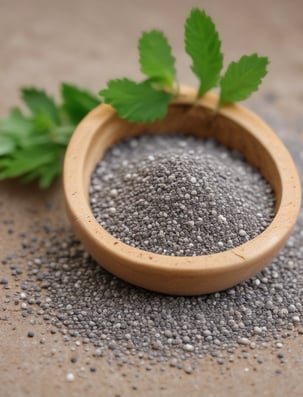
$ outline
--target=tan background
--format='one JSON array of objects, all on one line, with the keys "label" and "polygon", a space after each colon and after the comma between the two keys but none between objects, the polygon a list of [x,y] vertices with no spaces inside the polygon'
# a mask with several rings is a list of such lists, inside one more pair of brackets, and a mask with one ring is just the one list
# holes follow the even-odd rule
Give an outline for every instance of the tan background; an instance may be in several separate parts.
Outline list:
[{"label": "tan background", "polygon": [[[258,110],[278,131],[287,143],[302,140],[303,128],[302,108],[303,100],[303,53],[302,49],[303,29],[303,2],[299,0],[216,0],[197,1],[177,0],[131,1],[77,0],[0,0],[0,70],[1,74],[0,117],[12,106],[19,103],[18,90],[22,85],[33,85],[46,88],[54,95],[58,96],[58,86],[61,81],[73,82],[96,91],[103,88],[107,79],[121,76],[140,77],[137,62],[136,42],[142,30],[157,28],[164,30],[173,44],[178,63],[179,76],[182,83],[197,84],[190,72],[188,59],[183,50],[183,24],[191,6],[203,7],[214,18],[222,38],[227,61],[238,58],[244,53],[256,52],[270,56],[270,72],[260,92],[247,102],[249,106]],[[0,396],[122,396],[250,396],[303,396],[303,337],[290,338],[284,345],[288,363],[281,365],[271,347],[261,352],[265,359],[262,365],[253,360],[238,359],[233,363],[220,366],[212,359],[202,360],[194,374],[187,375],[181,371],[168,368],[162,372],[160,367],[148,372],[141,368],[129,367],[119,368],[103,360],[93,363],[97,368],[97,373],[90,373],[87,369],[86,361],[90,354],[79,351],[79,359],[76,367],[70,363],[70,348],[64,345],[59,335],[51,336],[44,322],[35,324],[35,338],[31,339],[26,336],[30,323],[12,305],[5,312],[2,303],[7,294],[14,297],[14,282],[11,290],[0,289]],[[42,222],[49,215],[45,206],[48,199],[56,206],[51,216],[62,222],[63,211],[60,181],[49,192],[40,193],[35,189],[9,183],[0,183],[0,219],[13,217],[15,229],[25,230],[34,217]],[[18,247],[18,241],[1,226],[0,243],[1,257]],[[274,105],[265,107],[264,94],[269,94],[275,98]],[[66,373],[72,370],[77,378],[72,384],[65,381]],[[1,266],[1,277],[9,277],[9,270]],[[43,346],[39,342],[42,336],[47,340]]]}]

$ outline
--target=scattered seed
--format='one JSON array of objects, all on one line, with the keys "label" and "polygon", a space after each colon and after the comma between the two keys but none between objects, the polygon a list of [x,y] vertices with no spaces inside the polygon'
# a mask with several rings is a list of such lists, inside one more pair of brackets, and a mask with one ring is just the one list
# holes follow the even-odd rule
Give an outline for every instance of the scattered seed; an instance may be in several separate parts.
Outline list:
[{"label": "scattered seed", "polygon": [[9,284],[8,283],[8,279],[7,278],[3,278],[0,280],[0,284],[5,285]]},{"label": "scattered seed", "polygon": [[66,376],[66,380],[69,382],[73,382],[75,378],[74,374],[72,373],[68,373]]},{"label": "scattered seed", "polygon": [[[146,370],[150,370],[158,363],[185,370],[188,364],[194,369],[194,361],[211,354],[219,364],[223,359],[227,363],[243,358],[244,351],[236,355],[237,348],[249,349],[249,355],[256,354],[256,362],[263,362],[263,358],[259,356],[258,349],[274,348],[274,354],[283,347],[282,340],[296,333],[302,333],[303,250],[302,243],[303,218],[302,213],[299,222],[282,252],[271,264],[251,279],[225,291],[205,296],[187,297],[171,297],[139,289],[126,283],[103,270],[85,251],[68,227],[61,225],[57,228],[34,221],[32,228],[27,234],[27,243],[20,246],[25,263],[22,274],[13,276],[19,279],[20,287],[15,297],[11,297],[11,304],[27,304],[20,314],[29,320],[46,321],[47,327],[57,333],[56,337],[50,336],[44,348],[53,341],[61,338],[75,351],[79,342],[89,348],[96,360],[108,359],[115,360],[120,364],[132,363],[133,356],[138,358]],[[227,214],[215,208],[210,213],[213,221],[224,226],[226,221],[217,219],[222,214],[230,224]],[[251,238],[251,233],[242,219],[242,226],[237,220],[234,239],[246,239],[237,234],[242,227]],[[203,182],[197,175],[195,185],[188,179],[194,175],[190,174],[184,178],[190,185],[189,193],[194,189],[199,193],[199,184]],[[17,253],[2,260],[3,266],[15,266]],[[59,358],[60,350],[49,346],[49,354]],[[193,227],[204,224],[195,217],[187,221],[193,221]],[[162,211],[163,219],[169,220],[169,208]],[[185,202],[180,208],[180,214],[189,212]],[[120,212],[115,202],[109,206],[117,208],[115,216]],[[279,359],[286,365],[286,358],[281,355]],[[121,194],[119,185],[115,199]],[[193,346],[188,350],[183,347],[187,345]],[[76,377],[71,373],[71,382]],[[227,242],[220,237],[217,241]],[[43,337],[39,343],[46,343]],[[149,218],[147,225],[153,223]],[[179,231],[173,225],[172,230]],[[188,223],[188,230],[193,230]],[[190,238],[185,245],[191,243]]]}]

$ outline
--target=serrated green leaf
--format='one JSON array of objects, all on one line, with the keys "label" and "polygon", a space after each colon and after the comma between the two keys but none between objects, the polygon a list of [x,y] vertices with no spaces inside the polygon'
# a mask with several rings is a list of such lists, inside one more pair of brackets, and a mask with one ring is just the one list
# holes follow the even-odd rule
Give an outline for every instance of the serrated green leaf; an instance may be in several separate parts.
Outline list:
[{"label": "serrated green leaf", "polygon": [[[76,122],[71,122],[71,116],[63,118],[62,106],[57,106],[55,102],[42,90],[34,88],[24,88],[22,91],[23,99],[31,111],[31,116],[25,116],[19,108],[11,110],[8,116],[0,120],[0,179],[20,177],[28,182],[38,178],[40,187],[44,188],[49,186],[55,177],[61,173],[64,154],[67,144],[76,126]],[[64,92],[67,98],[68,106],[73,106],[73,112],[80,102],[81,112],[84,112],[84,107],[88,111],[101,102],[87,91],[77,89],[77,87],[70,85],[65,85]],[[78,113],[74,117],[79,117]]]},{"label": "serrated green leaf", "polygon": [[[31,119],[23,115],[20,109],[15,108],[10,111],[8,116],[0,120],[0,135],[9,138],[14,144],[14,148],[19,147],[30,140],[30,136],[34,133],[34,128]],[[0,149],[1,155],[5,155]]]},{"label": "serrated green leaf", "polygon": [[209,90],[214,87],[217,86],[223,65],[223,55],[221,52],[221,42],[213,21],[205,12],[195,7],[191,12],[186,21],[185,28],[185,48],[187,53],[191,58],[193,63],[191,67],[194,74],[198,77],[200,84],[198,92],[198,96],[200,97]]},{"label": "serrated green leaf", "polygon": [[269,62],[268,57],[261,57],[256,54],[253,54],[249,56],[245,55],[241,57],[239,61],[235,62],[231,62],[221,80],[220,104],[241,101],[247,99],[253,92],[257,90],[262,81],[263,77],[268,73],[266,69]]},{"label": "serrated green leaf", "polygon": [[26,137],[32,132],[33,128],[31,120],[25,116],[23,114],[20,109],[16,108],[12,108],[7,117],[0,119],[0,132],[8,135],[13,138],[17,141],[21,137]]},{"label": "serrated green leaf", "polygon": [[108,82],[108,88],[101,91],[100,95],[104,96],[105,103],[110,104],[116,109],[120,117],[135,122],[151,122],[166,117],[168,105],[174,96],[166,92],[154,89],[147,81],[141,83],[137,83],[128,79],[117,79]]},{"label": "serrated green leaf", "polygon": [[[50,117],[47,113],[42,112],[34,115],[30,118],[28,120],[30,124],[30,127],[26,133],[23,130],[23,133],[16,136],[15,142],[17,148],[27,148],[31,146],[35,146],[39,144],[43,144],[49,142],[49,133],[55,126],[55,125]],[[12,133],[8,135],[12,137],[15,135]]]},{"label": "serrated green leaf", "polygon": [[55,159],[58,149],[49,143],[47,144],[32,146],[25,148],[17,150],[10,156],[5,157],[0,159],[0,179],[8,178],[12,178],[21,176],[38,168],[46,164],[50,164]]},{"label": "serrated green leaf", "polygon": [[144,32],[141,37],[138,44],[139,54],[139,59],[141,67],[141,71],[148,76],[150,80],[164,87],[173,87],[176,79],[175,59],[172,54],[172,50],[167,38],[161,31],[153,30],[148,32]]},{"label": "serrated green leaf", "polygon": [[82,119],[85,116],[94,108],[100,104],[100,100],[92,93],[87,90],[81,89],[74,85],[65,83],[62,83],[61,88],[61,93],[63,100],[63,108],[66,112],[73,123],[78,124]]},{"label": "serrated green leaf", "polygon": [[22,177],[23,181],[29,182],[35,179],[39,179],[39,185],[41,188],[45,188],[49,187],[54,178],[61,173],[62,166],[65,148],[49,143],[46,144],[33,146],[29,148],[16,150],[13,155],[0,157],[0,179]]},{"label": "serrated green leaf", "polygon": [[41,90],[34,88],[22,88],[21,92],[23,100],[32,112],[34,116],[40,113],[45,113],[49,115],[53,122],[57,124],[60,122],[59,111],[54,100],[43,90]]},{"label": "serrated green leaf", "polygon": [[64,148],[60,149],[52,161],[52,162],[42,165],[38,168],[36,168],[22,176],[22,181],[26,183],[30,182],[36,179],[40,180],[39,181],[39,187],[43,189],[47,188],[51,185],[55,178],[61,174],[64,156]]}]

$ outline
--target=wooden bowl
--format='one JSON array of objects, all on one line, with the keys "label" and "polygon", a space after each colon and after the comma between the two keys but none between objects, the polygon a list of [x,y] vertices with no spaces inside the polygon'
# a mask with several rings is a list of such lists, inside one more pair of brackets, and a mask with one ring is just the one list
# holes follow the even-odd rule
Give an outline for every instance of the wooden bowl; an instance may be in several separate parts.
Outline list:
[{"label": "wooden bowl", "polygon": [[[179,97],[171,105],[167,116],[164,120],[147,125],[130,123],[118,118],[113,108],[107,105],[100,105],[84,118],[77,128],[69,144],[66,154],[64,166],[64,190],[67,214],[76,234],[90,254],[108,271],[129,282],[144,288],[169,294],[188,295],[203,294],[226,289],[254,275],[274,258],[284,245],[291,232],[299,214],[301,194],[299,177],[291,157],[284,145],[272,130],[261,119],[241,106],[236,105],[224,106],[214,118],[217,96],[209,93],[201,100],[195,101],[196,90],[183,88]],[[97,222],[90,208],[88,191],[92,172],[109,147],[122,138],[148,133],[181,132],[203,137],[212,137],[228,147],[238,150],[243,153],[248,162],[256,166],[273,188],[276,198],[275,217],[269,226],[258,236],[240,246],[221,253],[192,257],[175,257],[156,254],[132,247],[113,237]]]}]

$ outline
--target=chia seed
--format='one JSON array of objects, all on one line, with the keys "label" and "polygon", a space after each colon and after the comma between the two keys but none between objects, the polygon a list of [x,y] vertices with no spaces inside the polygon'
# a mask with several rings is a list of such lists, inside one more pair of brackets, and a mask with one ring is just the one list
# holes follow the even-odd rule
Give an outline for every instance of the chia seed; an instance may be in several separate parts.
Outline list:
[{"label": "chia seed", "polygon": [[75,377],[73,373],[68,373],[66,376],[66,380],[69,382],[73,382],[75,379]]},{"label": "chia seed", "polygon": [[242,244],[258,235],[268,226],[274,215],[274,195],[269,184],[264,180],[256,169],[245,162],[242,156],[237,152],[230,151],[211,140],[207,141],[190,136],[178,134],[146,135],[121,141],[110,149],[96,167],[91,180],[90,196],[91,208],[98,222],[111,234],[125,243],[144,250],[165,255],[187,256],[200,255],[221,252]]},{"label": "chia seed", "polygon": [[[303,283],[303,211],[292,235],[278,257],[267,267],[249,280],[220,293],[191,297],[173,297],[150,292],[130,285],[105,271],[87,253],[71,231],[63,222],[54,227],[50,222],[57,210],[55,204],[42,224],[40,219],[34,220],[24,238],[32,244],[22,244],[22,235],[19,251],[2,259],[4,269],[17,263],[24,272],[20,275],[8,275],[9,284],[20,285],[11,297],[11,303],[2,302],[3,309],[12,308],[19,311],[34,332],[34,324],[44,320],[48,338],[37,339],[44,345],[61,339],[74,351],[92,356],[91,360],[114,360],[120,365],[141,365],[148,371],[153,369],[157,363],[190,372],[195,369],[195,362],[207,357],[214,357],[218,365],[227,365],[250,354],[260,366],[267,359],[262,357],[265,349],[280,359],[283,365],[287,364],[284,354],[287,348],[286,339],[303,333],[303,307],[302,303]],[[224,225],[228,217],[224,214],[218,214],[223,216],[217,221]],[[61,350],[52,348],[51,355],[59,356]],[[90,348],[90,354],[82,350],[83,345]],[[116,191],[111,197],[118,197],[120,193],[117,186]],[[73,381],[76,376],[72,373],[66,380]],[[193,175],[190,184],[196,183],[198,178]],[[98,366],[94,363],[87,364],[87,369]],[[71,364],[76,373],[78,362]],[[26,310],[21,307],[22,303],[28,303]],[[189,348],[184,349],[185,345],[194,346]]]},{"label": "chia seed", "polygon": [[[157,363],[166,363],[190,372],[187,368],[195,366],[194,361],[208,355],[218,358],[218,363],[229,362],[237,348],[247,346],[246,356],[270,346],[278,352],[283,345],[280,340],[302,330],[303,311],[301,301],[301,295],[303,288],[303,248],[301,242],[303,234],[302,217],[295,232],[277,259],[268,267],[251,279],[223,292],[203,296],[189,297],[179,297],[167,296],[143,290],[130,285],[103,270],[84,250],[81,245],[67,228],[51,229],[48,234],[48,239],[37,241],[34,257],[39,256],[42,263],[38,265],[34,260],[28,260],[27,278],[21,285],[27,285],[27,293],[19,297],[34,300],[32,316],[42,317],[51,327],[51,333],[58,332],[75,350],[83,343],[90,343],[95,346],[93,355],[96,359],[111,357],[122,364],[132,363],[133,357],[144,361],[150,369]],[[47,281],[48,288],[42,290],[38,286]],[[37,266],[43,273],[43,281],[38,277]],[[282,309],[291,307],[290,311],[280,316]],[[266,307],[270,297],[271,304]]]}]

